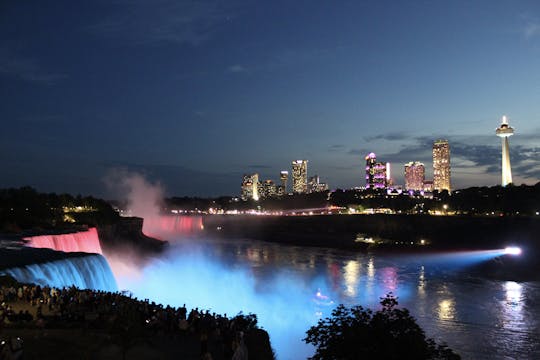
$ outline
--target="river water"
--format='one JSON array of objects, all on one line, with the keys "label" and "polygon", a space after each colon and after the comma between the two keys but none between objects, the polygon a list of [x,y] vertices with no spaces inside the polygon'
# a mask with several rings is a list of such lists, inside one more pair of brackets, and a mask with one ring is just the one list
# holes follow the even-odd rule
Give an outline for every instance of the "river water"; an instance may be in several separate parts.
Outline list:
[{"label": "river water", "polygon": [[485,260],[485,256],[464,253],[448,254],[444,256],[422,255],[374,255],[320,248],[302,248],[242,239],[231,240],[217,239],[212,240],[199,237],[189,240],[170,239],[173,244],[168,253],[134,274],[117,279],[121,289],[129,289],[137,296],[176,306],[201,307],[212,311],[234,315],[240,311],[257,313],[260,325],[268,331],[278,359],[299,359],[308,357],[314,350],[302,342],[306,330],[322,316],[328,315],[337,304],[358,305],[378,309],[380,298],[390,292],[397,296],[400,306],[407,307],[428,335],[438,342],[445,342],[465,359],[540,359],[540,282],[521,283],[489,280],[468,275],[467,266],[475,262]]}]

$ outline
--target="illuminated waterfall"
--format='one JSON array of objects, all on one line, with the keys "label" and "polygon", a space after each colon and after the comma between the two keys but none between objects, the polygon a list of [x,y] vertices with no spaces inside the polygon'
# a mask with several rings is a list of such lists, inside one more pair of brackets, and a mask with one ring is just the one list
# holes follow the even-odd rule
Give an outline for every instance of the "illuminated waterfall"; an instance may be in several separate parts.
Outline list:
[{"label": "illuminated waterfall", "polygon": [[102,254],[102,250],[100,244],[96,228],[91,228],[86,231],[74,233],[53,235],[42,235],[22,238],[28,242],[27,246],[37,248],[49,248],[57,251],[70,252],[81,252]]},{"label": "illuminated waterfall", "polygon": [[176,216],[162,215],[163,216],[145,217],[143,227],[143,233],[148,236],[160,238],[166,237],[169,239],[173,235],[192,235],[201,231],[203,227],[202,218],[201,216],[184,216],[180,215]]},{"label": "illuminated waterfall", "polygon": [[82,289],[89,289],[111,291],[117,291],[117,286],[116,281],[106,260],[102,255],[88,255],[87,256],[73,257],[44,263],[32,264],[19,267],[5,269],[0,272],[11,276],[21,283],[33,283],[61,288],[64,287],[75,286]]}]

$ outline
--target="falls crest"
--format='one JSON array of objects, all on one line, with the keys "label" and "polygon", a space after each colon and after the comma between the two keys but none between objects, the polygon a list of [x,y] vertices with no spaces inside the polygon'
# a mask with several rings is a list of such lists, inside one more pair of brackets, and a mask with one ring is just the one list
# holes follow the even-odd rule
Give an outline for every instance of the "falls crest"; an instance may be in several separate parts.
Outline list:
[{"label": "falls crest", "polygon": [[103,254],[96,228],[91,228],[86,231],[66,234],[50,235],[42,235],[22,238],[27,241],[28,241],[27,246],[37,248],[49,248],[57,251],[70,252],[81,252]]},{"label": "falls crest", "polygon": [[194,216],[182,215],[158,215],[160,216],[148,217],[144,217],[143,232],[145,235],[162,239],[165,238],[169,239],[178,236],[191,236],[201,232],[203,225],[202,216],[192,215]]},{"label": "falls crest", "polygon": [[117,284],[112,272],[107,261],[102,255],[89,255],[77,256],[49,262],[32,264],[11,268],[5,269],[0,272],[11,276],[21,283],[33,283],[61,288],[64,287],[75,286],[82,289],[88,289],[110,291],[117,291]]}]

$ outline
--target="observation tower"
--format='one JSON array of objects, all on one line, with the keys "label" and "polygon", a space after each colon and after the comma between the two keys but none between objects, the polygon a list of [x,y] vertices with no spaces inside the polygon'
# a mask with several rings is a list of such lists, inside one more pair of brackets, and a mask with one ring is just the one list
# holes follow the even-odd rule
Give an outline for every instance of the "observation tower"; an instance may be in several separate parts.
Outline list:
[{"label": "observation tower", "polygon": [[508,125],[508,121],[506,116],[503,116],[501,125],[496,129],[496,135],[501,138],[502,142],[502,183],[501,183],[503,187],[511,183],[512,183],[512,179],[510,159],[509,150],[509,143],[508,138],[514,134],[514,129]]}]

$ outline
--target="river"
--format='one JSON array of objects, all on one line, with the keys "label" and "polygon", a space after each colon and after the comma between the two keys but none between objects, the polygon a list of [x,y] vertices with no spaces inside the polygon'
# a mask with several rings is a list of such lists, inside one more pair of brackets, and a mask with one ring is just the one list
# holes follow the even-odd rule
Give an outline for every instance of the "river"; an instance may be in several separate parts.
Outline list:
[{"label": "river", "polygon": [[407,307],[429,336],[439,342],[445,342],[465,359],[512,359],[540,358],[540,282],[495,281],[468,275],[467,266],[486,259],[480,254],[456,253],[442,256],[424,255],[372,255],[322,248],[304,248],[243,239],[229,240],[198,237],[190,239],[169,239],[172,243],[169,252],[137,272],[117,279],[120,289],[129,289],[136,296],[175,306],[197,306],[233,316],[240,311],[257,313],[259,324],[269,332],[272,344],[280,360],[307,358],[314,350],[302,342],[306,330],[322,316],[327,316],[337,304],[360,305],[377,309],[380,298],[390,292],[397,296],[400,306]]}]

